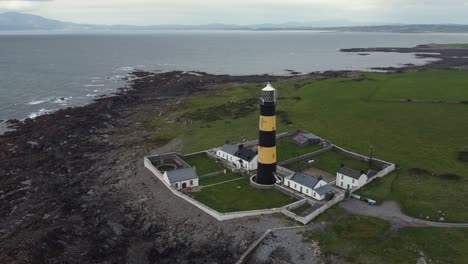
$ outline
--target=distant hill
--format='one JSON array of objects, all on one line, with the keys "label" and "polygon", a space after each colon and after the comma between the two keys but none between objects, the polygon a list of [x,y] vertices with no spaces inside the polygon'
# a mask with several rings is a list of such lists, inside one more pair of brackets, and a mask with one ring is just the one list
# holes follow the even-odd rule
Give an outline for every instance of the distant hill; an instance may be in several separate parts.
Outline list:
[{"label": "distant hill", "polygon": [[457,33],[468,32],[468,25],[387,25],[355,26],[339,26],[327,27],[324,25],[341,24],[352,24],[352,22],[346,21],[319,21],[307,23],[290,22],[279,24],[262,24],[246,25],[224,24],[188,25],[155,25],[145,26],[123,25],[104,25],[80,24],[48,19],[40,16],[14,12],[0,13],[0,31],[45,30],[65,31],[102,30],[273,30],[323,30],[344,31],[367,32],[403,32],[407,33],[426,32],[450,32]]}]

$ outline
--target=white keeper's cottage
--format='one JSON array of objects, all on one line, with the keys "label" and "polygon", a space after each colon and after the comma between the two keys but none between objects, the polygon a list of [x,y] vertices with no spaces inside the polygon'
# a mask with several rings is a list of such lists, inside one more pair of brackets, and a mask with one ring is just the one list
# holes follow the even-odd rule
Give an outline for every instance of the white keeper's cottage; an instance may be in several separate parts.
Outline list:
[{"label": "white keeper's cottage", "polygon": [[370,178],[374,177],[377,173],[376,171],[370,170],[366,173],[351,169],[343,166],[340,169],[337,173],[336,182],[336,186],[337,186],[343,189],[348,189],[359,188],[363,186],[367,183]]},{"label": "white keeper's cottage", "polygon": [[224,160],[231,163],[237,169],[243,169],[249,171],[256,170],[258,163],[258,152],[257,147],[245,147],[242,145],[225,144],[223,147],[216,152],[216,156],[220,159]]},{"label": "white keeper's cottage", "polygon": [[313,198],[317,200],[322,200],[326,198],[332,198],[334,195],[333,189],[326,181],[322,180],[322,177],[318,177],[302,172],[297,172],[292,175],[285,178],[283,184],[288,187],[297,191]]},{"label": "white keeper's cottage", "polygon": [[194,187],[199,186],[199,177],[197,174],[195,169],[191,167],[187,168],[185,168],[174,170],[164,172],[163,176],[163,180],[169,184],[174,188],[178,190],[190,188]]}]

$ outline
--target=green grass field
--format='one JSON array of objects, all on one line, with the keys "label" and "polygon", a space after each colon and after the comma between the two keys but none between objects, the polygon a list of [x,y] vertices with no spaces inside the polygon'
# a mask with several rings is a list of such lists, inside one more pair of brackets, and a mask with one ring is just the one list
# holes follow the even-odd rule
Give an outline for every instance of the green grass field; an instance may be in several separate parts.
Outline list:
[{"label": "green grass field", "polygon": [[468,259],[468,228],[404,228],[398,231],[391,231],[387,222],[375,218],[363,216],[345,216],[332,225],[322,230],[308,231],[303,234],[305,239],[318,241],[322,251],[326,254],[333,254],[351,263],[405,263],[412,264],[417,263],[421,251],[425,256],[428,263],[467,263]]},{"label": "green grass field", "polygon": [[[367,172],[369,168],[369,164],[363,161],[357,160],[343,155],[333,151],[328,151],[312,158],[316,161],[314,164],[307,164],[303,161],[295,162],[285,166],[292,170],[305,170],[313,166],[314,167],[327,172],[333,175],[339,170],[342,164],[349,168],[359,171],[363,170]],[[374,166],[371,169],[380,170],[378,167]]]},{"label": "green grass field", "polygon": [[263,190],[252,188],[248,179],[243,179],[245,180],[234,181],[214,186],[204,188],[199,192],[192,193],[195,199],[216,210],[221,213],[237,211],[244,211],[271,208],[276,208],[284,206],[295,201],[294,199],[276,190]]},{"label": "green grass field", "polygon": [[296,144],[289,138],[285,138],[277,141],[277,161],[283,161],[306,154],[312,152],[322,149],[320,145],[314,145],[300,146]]},{"label": "green grass field", "polygon": [[[358,153],[368,154],[370,145],[374,146],[375,157],[396,163],[404,170],[411,168],[420,168],[437,173],[453,173],[468,178],[468,163],[458,159],[460,149],[468,145],[468,123],[465,118],[468,114],[468,104],[399,102],[393,100],[409,98],[419,100],[464,101],[468,100],[468,71],[454,70],[450,71],[428,71],[398,74],[366,73],[356,77],[294,80],[281,81],[273,84],[278,90],[279,96],[288,96],[278,101],[278,110],[288,114],[278,117],[278,133],[301,128],[323,137],[340,146]],[[198,120],[187,122],[182,118],[173,124],[166,124],[164,129],[171,131],[183,141],[185,153],[222,145],[225,141],[240,142],[244,139],[256,139],[258,135],[258,111],[251,111],[241,116],[212,121]],[[466,187],[466,181],[453,182],[430,178],[408,175],[404,177],[397,177],[392,186],[392,193],[402,193],[414,190],[422,191],[424,194],[412,194],[413,198],[400,197],[398,201],[405,212],[416,217],[426,214],[432,216],[439,211],[450,211],[468,207],[466,193],[458,190]],[[195,96],[176,111],[148,121],[159,126],[161,121],[168,116],[181,116],[186,112],[206,114],[229,101],[238,101],[249,102],[248,98],[258,98],[263,84],[234,85],[215,92]],[[468,222],[468,214],[454,212],[449,219],[460,222]],[[383,196],[393,200],[398,196]],[[436,199],[426,194],[435,194]],[[443,183],[443,189],[436,183]],[[200,113],[196,109],[205,109]]]},{"label": "green grass field", "polygon": [[230,180],[239,179],[243,178],[242,176],[231,172],[226,173],[228,174],[213,177],[202,179],[200,181],[200,185],[205,186],[222,182]]},{"label": "green grass field", "polygon": [[468,211],[466,203],[468,199],[468,180],[464,179],[453,179],[436,176],[412,174],[407,171],[393,173],[375,181],[369,185],[362,188],[356,193],[380,202],[387,200],[393,200],[398,202],[402,208],[402,211],[411,216],[424,219],[428,216],[430,221],[439,221],[440,217],[444,217],[446,222],[467,222],[468,216]]},{"label": "green grass field", "polygon": [[187,162],[190,166],[194,167],[194,165],[199,176],[202,176],[211,173],[224,170],[224,168],[221,164],[217,163],[209,158],[206,154],[202,153],[185,158],[183,158],[185,162]]}]

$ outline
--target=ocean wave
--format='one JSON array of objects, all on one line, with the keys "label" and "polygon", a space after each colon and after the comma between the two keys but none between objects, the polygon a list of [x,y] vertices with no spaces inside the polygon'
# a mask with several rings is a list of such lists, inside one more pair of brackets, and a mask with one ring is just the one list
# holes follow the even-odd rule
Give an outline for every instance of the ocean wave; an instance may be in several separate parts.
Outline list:
[{"label": "ocean wave", "polygon": [[120,67],[115,70],[118,71],[122,71],[129,72],[134,70],[134,68],[129,66],[123,66],[125,67]]},{"label": "ocean wave", "polygon": [[29,105],[36,105],[44,103],[50,100],[51,99],[40,99],[38,100],[34,100],[30,102],[26,103]]},{"label": "ocean wave", "polygon": [[28,116],[28,118],[33,119],[38,117],[39,116],[50,113],[56,110],[48,109],[40,109],[39,111],[31,113]]},{"label": "ocean wave", "polygon": [[59,98],[55,98],[55,100],[51,102],[62,105],[66,105],[68,101],[72,99],[73,97],[71,96],[69,97],[63,98],[65,97]]},{"label": "ocean wave", "polygon": [[102,87],[106,85],[103,84],[88,84],[84,85],[84,87]]}]

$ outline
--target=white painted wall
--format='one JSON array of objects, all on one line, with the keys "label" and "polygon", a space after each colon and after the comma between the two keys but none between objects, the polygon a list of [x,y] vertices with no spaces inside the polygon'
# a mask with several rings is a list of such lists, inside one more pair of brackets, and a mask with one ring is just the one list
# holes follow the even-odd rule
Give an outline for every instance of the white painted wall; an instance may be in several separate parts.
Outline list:
[{"label": "white painted wall", "polygon": [[292,181],[288,179],[284,179],[283,185],[284,185],[303,194],[304,194],[317,200],[323,200],[325,197],[325,195],[319,195],[314,189],[315,189],[322,186],[327,184],[327,182],[320,180],[313,189],[300,184],[296,182]]},{"label": "white painted wall", "polygon": [[256,170],[257,169],[258,161],[258,155],[255,156],[250,162],[243,160],[242,161],[242,165],[240,161],[241,159],[235,156],[225,152],[221,150],[216,151],[216,156],[222,159],[234,164],[237,169],[241,169],[242,168],[248,171]]},{"label": "white painted wall", "polygon": [[[351,189],[355,187],[361,187],[366,184],[367,180],[367,175],[363,174],[361,175],[359,179],[355,179],[351,177],[347,176],[337,172],[336,185],[337,186],[343,189]],[[349,183],[349,188],[348,186]]]},{"label": "white painted wall", "polygon": [[171,184],[168,178],[167,173],[168,172],[164,172],[163,176],[163,180],[169,185],[176,189],[177,190],[181,190],[182,188],[182,184],[185,183],[186,183],[187,187],[195,187],[199,186],[199,179],[197,178],[195,179],[178,182],[173,183]]},{"label": "white painted wall", "polygon": [[178,190],[181,190],[184,183],[188,186],[186,187],[195,187],[199,186],[199,180],[197,179],[192,179],[194,180],[189,180],[173,183],[170,185],[174,188]]}]

